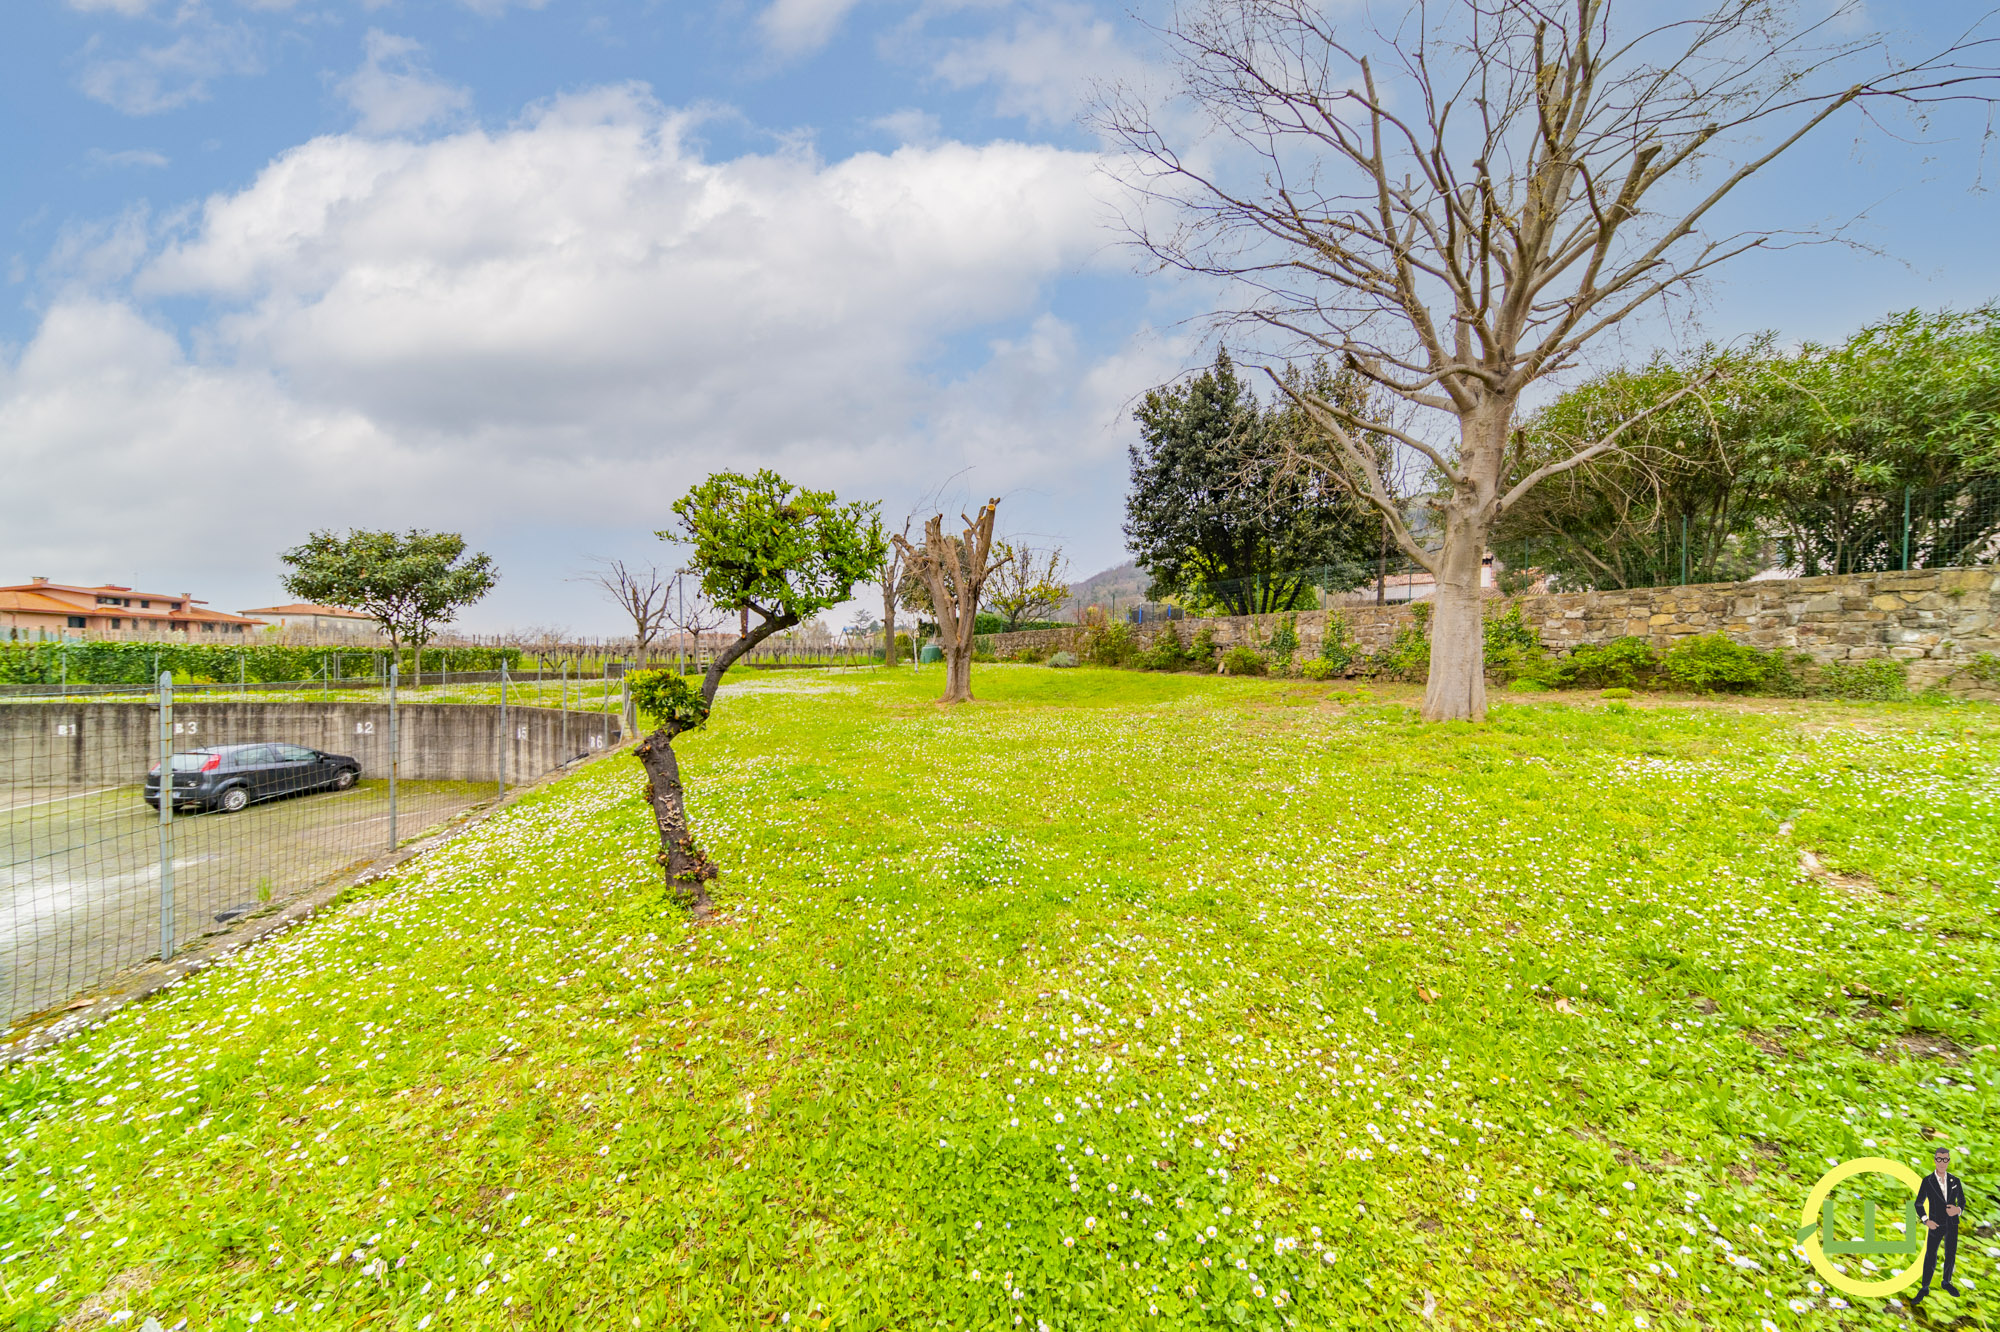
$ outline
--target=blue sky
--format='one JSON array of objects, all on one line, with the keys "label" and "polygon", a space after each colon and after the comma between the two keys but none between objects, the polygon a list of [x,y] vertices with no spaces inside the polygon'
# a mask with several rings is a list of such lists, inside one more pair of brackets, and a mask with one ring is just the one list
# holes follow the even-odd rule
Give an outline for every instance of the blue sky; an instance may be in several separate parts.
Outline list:
[{"label": "blue sky", "polygon": [[[276,551],[318,525],[458,528],[501,561],[502,588],[465,621],[482,632],[536,623],[615,633],[617,615],[567,579],[592,555],[672,558],[651,536],[682,489],[714,467],[767,465],[900,514],[943,483],[954,500],[1002,495],[1003,528],[1066,544],[1079,576],[1124,559],[1120,526],[1131,399],[1208,355],[1182,318],[1203,308],[1200,290],[1140,273],[1112,230],[1095,141],[1075,120],[1089,78],[1143,73],[1157,52],[1120,7],[1059,0],[1025,4],[802,0],[697,6],[598,0],[14,0],[0,47],[0,259],[0,467],[7,477],[0,577],[131,581],[240,608],[278,600]],[[1741,213],[1801,226],[1873,211],[1853,235],[1884,253],[1820,246],[1736,265],[1712,288],[1693,329],[1634,328],[1623,354],[1673,335],[1835,337],[1892,308],[1977,303],[2000,295],[1992,197],[1978,190],[1977,126],[1951,124],[1943,141],[1915,147],[1841,126],[1743,196]],[[1919,45],[1974,17],[1977,5],[1873,6],[1866,21]]]}]

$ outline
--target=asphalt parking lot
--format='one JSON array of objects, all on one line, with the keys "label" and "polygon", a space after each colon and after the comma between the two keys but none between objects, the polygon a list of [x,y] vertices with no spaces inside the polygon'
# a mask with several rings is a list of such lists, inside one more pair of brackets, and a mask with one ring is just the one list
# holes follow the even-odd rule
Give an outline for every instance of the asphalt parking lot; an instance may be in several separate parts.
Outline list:
[{"label": "asphalt parking lot", "polygon": [[[80,791],[0,785],[0,997],[11,1023],[101,984],[122,969],[157,955],[161,936],[160,821],[136,785]],[[390,815],[386,782],[370,779],[345,792],[321,792],[261,803],[237,813],[178,813],[174,821],[172,865],[177,948],[296,898],[388,851]],[[398,786],[396,834],[405,840],[494,795],[492,783],[402,781]]]}]

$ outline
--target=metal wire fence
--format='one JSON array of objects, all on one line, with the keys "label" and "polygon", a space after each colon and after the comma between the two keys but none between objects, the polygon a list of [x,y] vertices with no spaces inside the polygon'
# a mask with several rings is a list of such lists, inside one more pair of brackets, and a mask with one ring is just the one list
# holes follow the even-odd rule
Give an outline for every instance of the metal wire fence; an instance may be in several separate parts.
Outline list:
[{"label": "metal wire fence", "polygon": [[10,1026],[102,986],[122,972],[279,909],[502,796],[506,789],[615,746],[624,732],[620,691],[601,682],[594,691],[565,680],[519,688],[503,673],[482,699],[453,701],[446,689],[405,690],[393,671],[377,694],[317,691],[219,695],[175,685],[166,674],[148,691],[19,699],[0,703],[0,997]]}]

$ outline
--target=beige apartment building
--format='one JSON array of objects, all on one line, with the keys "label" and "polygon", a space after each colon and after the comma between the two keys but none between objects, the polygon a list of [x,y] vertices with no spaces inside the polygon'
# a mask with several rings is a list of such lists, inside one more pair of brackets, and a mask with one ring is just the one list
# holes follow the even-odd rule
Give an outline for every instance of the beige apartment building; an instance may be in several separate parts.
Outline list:
[{"label": "beige apartment building", "polygon": [[207,608],[207,603],[190,595],[140,592],[123,585],[65,585],[37,576],[28,583],[0,587],[0,640],[76,637],[152,637],[183,636],[192,640],[225,641],[262,627],[263,621]]}]

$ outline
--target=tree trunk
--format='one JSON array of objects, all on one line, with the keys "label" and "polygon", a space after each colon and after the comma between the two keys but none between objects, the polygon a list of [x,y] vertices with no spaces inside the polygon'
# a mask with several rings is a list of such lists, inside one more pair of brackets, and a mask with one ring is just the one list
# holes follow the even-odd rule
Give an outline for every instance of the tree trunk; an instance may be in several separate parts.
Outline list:
[{"label": "tree trunk", "polygon": [[1513,411],[1512,401],[1490,398],[1461,419],[1460,478],[1445,507],[1444,542],[1436,560],[1436,586],[1430,630],[1432,648],[1422,717],[1427,721],[1486,720],[1483,644],[1484,638],[1482,574],[1486,545],[1497,514],[1497,493]]},{"label": "tree trunk", "polygon": [[894,667],[897,663],[896,628],[895,620],[896,604],[895,588],[892,584],[884,593],[885,667]]},{"label": "tree trunk", "polygon": [[940,701],[944,703],[954,703],[972,700],[971,682],[973,645],[969,638],[962,644],[946,644],[945,662],[947,679],[945,691]]},{"label": "tree trunk", "polygon": [[676,756],[672,748],[672,732],[662,727],[645,737],[634,750],[648,777],[646,797],[655,818],[662,847],[656,858],[666,873],[670,888],[679,903],[700,916],[713,909],[705,884],[719,873],[695,845],[687,820]]}]

